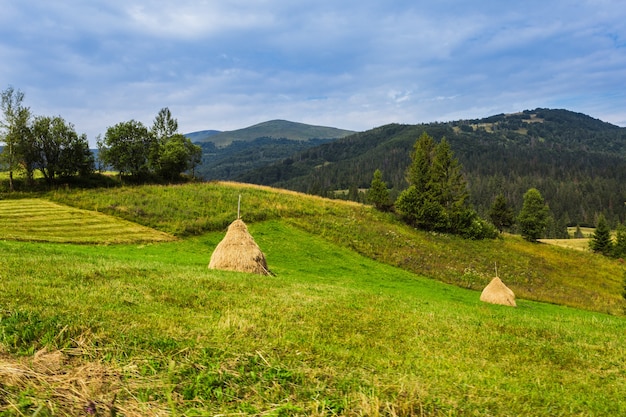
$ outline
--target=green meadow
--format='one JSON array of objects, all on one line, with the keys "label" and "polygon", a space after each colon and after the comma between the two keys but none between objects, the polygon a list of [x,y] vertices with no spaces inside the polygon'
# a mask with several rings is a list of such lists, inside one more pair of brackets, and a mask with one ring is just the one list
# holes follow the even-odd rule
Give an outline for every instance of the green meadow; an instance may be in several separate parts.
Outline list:
[{"label": "green meadow", "polygon": [[[624,265],[598,255],[546,245],[530,244],[510,235],[495,241],[476,242],[415,231],[368,207],[257,187],[223,183],[59,191],[26,199],[0,199],[0,416],[100,415],[155,416],[261,415],[266,416],[493,416],[626,415],[626,322],[621,294]],[[209,270],[207,264],[227,225],[236,217],[238,195],[242,195],[242,217],[267,258],[273,277]],[[496,262],[501,279],[519,295],[517,309],[479,302],[480,289],[491,279]],[[119,236],[87,227],[97,221],[118,223]],[[57,225],[55,233],[42,226],[65,216],[75,216],[74,227]],[[123,227],[139,228],[134,234]]]}]

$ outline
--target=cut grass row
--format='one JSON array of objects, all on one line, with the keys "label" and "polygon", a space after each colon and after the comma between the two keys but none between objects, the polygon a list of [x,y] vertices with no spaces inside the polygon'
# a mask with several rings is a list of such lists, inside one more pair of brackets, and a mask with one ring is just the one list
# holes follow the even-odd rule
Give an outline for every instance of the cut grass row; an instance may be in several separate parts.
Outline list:
[{"label": "cut grass row", "polygon": [[175,237],[162,232],[108,215],[61,205],[41,199],[19,199],[15,200],[0,200],[0,238],[25,241],[36,241],[66,243],[116,244],[127,243],[172,241]]},{"label": "cut grass row", "polygon": [[[267,277],[207,270],[210,253],[224,234],[219,231],[175,242],[146,245],[92,246],[0,241],[0,308],[0,343],[6,354],[0,358],[1,411],[9,415],[84,415],[86,406],[93,403],[100,415],[109,415],[112,400],[119,415],[313,415],[317,416],[438,415],[515,415],[524,416],[593,415],[625,415],[626,349],[622,341],[626,323],[623,318],[521,300],[517,309],[480,303],[477,292],[443,284],[366,258],[280,219],[249,224],[250,230],[267,257],[275,276]],[[44,347],[61,352],[60,369],[34,379],[34,359],[29,355]],[[22,369],[31,371],[9,375],[7,369]]]}]

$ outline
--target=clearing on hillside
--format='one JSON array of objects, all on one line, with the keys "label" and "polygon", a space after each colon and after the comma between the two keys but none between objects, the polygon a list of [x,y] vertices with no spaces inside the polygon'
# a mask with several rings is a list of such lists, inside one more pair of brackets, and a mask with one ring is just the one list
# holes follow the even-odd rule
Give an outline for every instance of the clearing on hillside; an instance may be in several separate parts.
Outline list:
[{"label": "clearing on hillside", "polygon": [[175,240],[173,236],[141,225],[97,212],[73,208],[41,199],[17,199],[15,200],[0,200],[0,239],[24,241],[63,243],[102,244],[122,244],[148,242],[163,242]]}]

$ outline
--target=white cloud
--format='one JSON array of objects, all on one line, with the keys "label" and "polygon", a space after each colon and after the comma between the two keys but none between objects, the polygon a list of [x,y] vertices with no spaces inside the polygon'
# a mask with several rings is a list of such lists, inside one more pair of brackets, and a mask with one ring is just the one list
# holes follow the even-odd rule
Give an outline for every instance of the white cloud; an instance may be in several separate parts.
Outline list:
[{"label": "white cloud", "polygon": [[276,118],[362,130],[390,122],[409,123],[479,117],[537,107],[564,106],[621,124],[626,119],[623,71],[626,66],[626,9],[616,0],[580,2],[573,8],[569,2],[532,0],[516,4],[492,0],[477,2],[446,0],[417,5],[414,1],[381,2],[370,0],[296,2],[284,0],[164,1],[131,0],[42,2],[33,0],[7,0],[0,18],[0,59],[11,64],[0,66],[0,80],[23,90],[34,111],[47,114],[60,114],[93,137],[115,123],[133,118],[150,124],[160,107],[170,107],[183,130],[232,129]]},{"label": "white cloud", "polygon": [[129,18],[128,24],[135,30],[161,38],[196,39],[231,31],[249,31],[257,29],[270,27],[274,22],[272,14],[265,11],[246,7],[246,3],[238,2],[208,2],[162,2],[156,6],[152,3],[131,4],[125,10]]}]

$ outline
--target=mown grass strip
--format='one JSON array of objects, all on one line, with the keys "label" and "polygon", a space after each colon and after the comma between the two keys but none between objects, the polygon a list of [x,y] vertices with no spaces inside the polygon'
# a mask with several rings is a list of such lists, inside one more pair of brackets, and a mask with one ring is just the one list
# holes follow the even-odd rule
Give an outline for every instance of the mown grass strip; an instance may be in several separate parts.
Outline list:
[{"label": "mown grass strip", "polygon": [[0,200],[0,239],[63,243],[106,244],[114,244],[148,242],[165,242],[175,240],[172,235],[101,213],[66,206],[41,199],[17,199],[15,200]]}]

